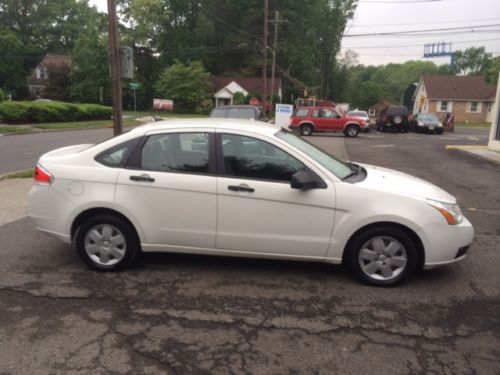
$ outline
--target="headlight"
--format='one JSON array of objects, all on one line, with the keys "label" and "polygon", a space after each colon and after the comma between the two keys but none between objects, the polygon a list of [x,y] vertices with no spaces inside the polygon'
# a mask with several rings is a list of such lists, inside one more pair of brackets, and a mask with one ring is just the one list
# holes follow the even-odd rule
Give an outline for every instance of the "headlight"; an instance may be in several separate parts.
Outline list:
[{"label": "headlight", "polygon": [[442,127],[443,126],[441,122],[439,124],[438,122],[438,127]]},{"label": "headlight", "polygon": [[418,126],[424,126],[424,123],[422,122],[418,122]]},{"label": "headlight", "polygon": [[437,201],[431,199],[427,199],[428,204],[440,212],[446,220],[449,225],[456,225],[463,221],[463,216],[459,207],[457,204],[453,204]]}]

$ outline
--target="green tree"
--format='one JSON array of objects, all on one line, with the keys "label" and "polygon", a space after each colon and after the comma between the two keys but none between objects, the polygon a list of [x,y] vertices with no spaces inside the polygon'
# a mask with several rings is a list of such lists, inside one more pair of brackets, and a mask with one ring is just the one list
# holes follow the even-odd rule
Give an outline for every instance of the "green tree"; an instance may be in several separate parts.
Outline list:
[{"label": "green tree", "polygon": [[194,110],[199,106],[206,95],[207,90],[210,88],[210,82],[209,75],[205,70],[201,62],[196,61],[185,65],[179,61],[175,61],[172,65],[165,69],[161,75],[156,87],[156,91],[159,96],[166,99],[173,99],[175,108],[180,111],[190,111]]},{"label": "green tree", "polygon": [[[67,52],[72,50],[79,35],[84,30],[97,28],[101,31],[106,30],[106,16],[97,12],[96,8],[88,6],[88,0],[0,0],[0,25],[14,33],[25,44],[33,45],[47,52]],[[94,22],[88,23],[88,19],[94,16]]]},{"label": "green tree", "polygon": [[498,80],[498,76],[500,71],[500,57],[497,57],[490,60],[489,66],[484,73],[484,76],[487,83],[496,85]]},{"label": "green tree", "polygon": [[28,44],[24,44],[14,33],[6,30],[0,30],[0,86],[8,93],[12,94],[14,98],[22,98],[27,95],[27,78],[31,71],[42,58],[41,52]]},{"label": "green tree", "polygon": [[79,102],[96,103],[100,103],[100,93],[103,92],[103,103],[108,104],[111,102],[111,89],[110,72],[108,60],[108,39],[100,35],[97,30],[93,30],[89,29],[78,38],[73,51],[73,64],[70,76],[71,83],[70,92],[71,99]]},{"label": "green tree", "polygon": [[492,57],[491,53],[487,53],[484,47],[472,47],[462,51],[455,51],[454,63],[452,67],[452,71],[456,74],[469,75],[477,75],[482,74],[488,69],[490,61]]}]

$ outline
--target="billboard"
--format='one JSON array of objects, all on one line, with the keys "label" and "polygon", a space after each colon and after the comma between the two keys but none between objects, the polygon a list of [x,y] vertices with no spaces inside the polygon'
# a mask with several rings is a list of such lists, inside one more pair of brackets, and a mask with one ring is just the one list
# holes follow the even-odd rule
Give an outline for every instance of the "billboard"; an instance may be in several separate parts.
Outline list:
[{"label": "billboard", "polygon": [[174,105],[173,100],[165,99],[153,99],[153,109],[167,111],[172,111]]}]

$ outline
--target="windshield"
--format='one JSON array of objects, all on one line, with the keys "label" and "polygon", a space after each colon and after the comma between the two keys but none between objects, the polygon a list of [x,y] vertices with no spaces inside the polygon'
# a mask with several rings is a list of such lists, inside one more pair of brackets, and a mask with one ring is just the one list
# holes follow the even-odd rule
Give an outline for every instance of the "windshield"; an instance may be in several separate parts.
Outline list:
[{"label": "windshield", "polygon": [[287,131],[282,130],[274,135],[299,150],[303,152],[327,169],[332,173],[341,179],[343,179],[352,173],[353,169],[347,163],[337,159],[308,142]]},{"label": "windshield", "polygon": [[418,119],[421,121],[430,121],[439,122],[439,120],[436,115],[432,114],[419,114]]}]

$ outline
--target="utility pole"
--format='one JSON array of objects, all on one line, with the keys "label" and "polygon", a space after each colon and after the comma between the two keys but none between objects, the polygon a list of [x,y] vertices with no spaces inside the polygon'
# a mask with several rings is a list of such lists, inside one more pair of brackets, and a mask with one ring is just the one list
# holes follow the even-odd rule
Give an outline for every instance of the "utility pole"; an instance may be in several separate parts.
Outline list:
[{"label": "utility pole", "polygon": [[271,83],[271,87],[270,100],[271,104],[275,104],[273,102],[274,91],[275,87],[275,78],[276,62],[276,58],[278,30],[279,15],[279,11],[275,11],[275,20],[270,22],[274,22],[274,36],[272,53],[273,55],[272,62]]},{"label": "utility pole", "polygon": [[268,0],[264,0],[264,18],[263,41],[263,60],[264,58],[263,65],[263,78],[264,90],[263,94],[264,112],[267,116],[267,110],[266,106],[267,98],[267,51],[268,45],[267,47],[268,25]]},{"label": "utility pole", "polygon": [[109,39],[111,58],[112,94],[113,115],[114,135],[118,135],[123,132],[122,109],[122,92],[121,81],[119,47],[119,39],[116,10],[116,4],[115,0],[108,0],[109,35]]}]

